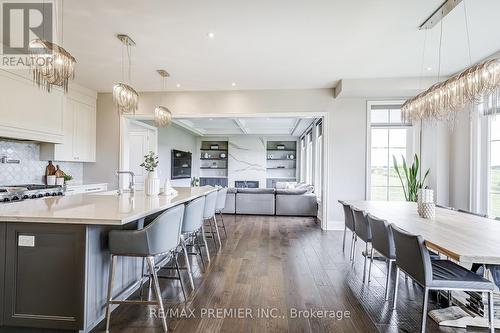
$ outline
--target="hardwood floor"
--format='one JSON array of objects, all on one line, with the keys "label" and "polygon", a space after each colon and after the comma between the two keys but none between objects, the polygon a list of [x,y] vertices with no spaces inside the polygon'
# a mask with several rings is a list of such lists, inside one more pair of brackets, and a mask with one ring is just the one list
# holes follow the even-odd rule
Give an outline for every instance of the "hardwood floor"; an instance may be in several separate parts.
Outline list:
[{"label": "hardwood floor", "polygon": [[[335,231],[323,232],[312,218],[302,218],[224,215],[228,236],[227,240],[223,239],[223,249],[217,256],[212,240],[208,240],[212,255],[212,261],[206,273],[202,273],[196,259],[191,257],[195,271],[196,290],[189,296],[188,302],[183,303],[178,281],[162,280],[161,286],[167,309],[179,312],[167,314],[169,330],[175,332],[383,332],[418,332],[420,327],[422,296],[420,288],[400,279],[400,293],[397,311],[392,311],[390,302],[384,302],[385,264],[377,261],[372,270],[372,281],[366,285],[362,284],[363,257],[359,248],[354,268],[349,263],[348,254],[342,254],[342,232]],[[161,332],[161,325],[159,320],[151,316],[152,307],[128,305],[121,306],[112,313],[111,332]],[[301,318],[293,317],[295,310],[325,310],[328,318],[304,317],[308,313],[303,313]],[[446,328],[440,328],[429,318],[427,332],[467,332]],[[272,318],[268,318],[258,309],[267,309]],[[225,310],[233,313],[213,313],[209,311]],[[102,323],[94,332],[104,332]],[[430,309],[435,306],[431,302]]]}]

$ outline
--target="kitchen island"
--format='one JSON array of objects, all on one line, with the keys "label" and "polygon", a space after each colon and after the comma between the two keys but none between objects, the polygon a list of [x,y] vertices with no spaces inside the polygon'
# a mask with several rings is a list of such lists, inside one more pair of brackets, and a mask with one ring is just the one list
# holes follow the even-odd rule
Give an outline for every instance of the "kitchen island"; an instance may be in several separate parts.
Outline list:
[{"label": "kitchen island", "polygon": [[[25,327],[87,332],[96,326],[104,317],[110,255],[107,248],[107,235],[111,229],[133,229],[138,227],[145,219],[177,205],[185,203],[214,191],[212,186],[189,188],[176,188],[178,194],[174,196],[146,196],[144,192],[126,193],[119,195],[115,192],[109,192],[28,200],[0,205],[0,309],[0,332],[11,332],[13,327]],[[129,296],[138,288],[142,265],[139,258],[119,258],[117,266],[114,295]]]}]

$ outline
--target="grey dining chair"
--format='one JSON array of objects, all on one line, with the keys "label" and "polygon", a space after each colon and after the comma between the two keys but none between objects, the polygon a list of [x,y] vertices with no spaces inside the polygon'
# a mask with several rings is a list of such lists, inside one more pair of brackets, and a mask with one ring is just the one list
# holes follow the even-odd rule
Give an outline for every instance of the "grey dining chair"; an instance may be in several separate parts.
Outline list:
[{"label": "grey dining chair", "polygon": [[392,266],[396,259],[396,255],[393,234],[389,224],[386,220],[379,219],[369,214],[368,213],[367,218],[372,234],[372,249],[370,253],[370,263],[368,273],[368,281],[370,281],[372,264],[373,264],[374,249],[378,251],[386,260],[387,264],[387,273],[385,287],[385,300],[389,300],[389,285],[391,278]]},{"label": "grey dining chair", "polygon": [[350,205],[349,205],[343,201],[339,200],[339,203],[343,206],[344,214],[344,219],[345,227],[344,225],[343,244],[342,248],[343,252],[345,252],[345,248],[346,236],[347,230],[350,230],[352,234],[351,240],[350,251],[350,256],[349,258],[351,262],[352,260],[353,254],[353,250],[355,235],[354,231],[355,229],[353,214]]},{"label": "grey dining chair", "polygon": [[[363,273],[363,283],[365,282],[366,272],[366,267],[369,254],[369,245],[371,248],[372,236],[371,229],[364,211],[358,209],[354,207],[351,207],[354,219],[354,226],[355,224],[354,230],[355,234],[354,247],[353,252],[355,252],[357,242],[358,238],[365,242],[364,260]],[[354,253],[352,263],[353,261],[353,265],[355,260],[355,255]]]},{"label": "grey dining chair", "polygon": [[[170,254],[176,249],[179,243],[179,235],[184,212],[184,205],[179,205],[164,212],[143,229],[139,230],[113,230],[109,232],[108,244],[111,255],[106,308],[106,332],[109,332],[111,309],[111,304],[133,304],[156,305],[159,307],[161,313],[165,314],[155,262],[155,258],[161,256]],[[117,300],[113,299],[113,290],[116,261],[118,256],[127,257],[131,257],[146,258],[148,269],[153,281],[154,292],[156,297],[156,301],[130,300]],[[164,314],[161,318],[164,333],[168,331],[165,315]]]},{"label": "grey dining chair", "polygon": [[[226,203],[227,191],[229,190],[226,188],[219,188],[217,195],[216,206],[215,215],[219,215],[222,225],[221,227],[223,228],[226,239],[227,238],[227,234],[226,229],[224,222],[222,213],[225,207]],[[218,222],[217,220],[216,223]]]},{"label": "grey dining chair", "polygon": [[[210,256],[204,231],[203,215],[205,204],[205,197],[200,197],[189,202],[185,207],[184,216],[182,226],[182,233],[181,237],[187,247],[188,246],[197,251],[198,252],[188,252],[187,255],[194,255],[199,256],[203,267],[205,270],[205,264],[201,249],[202,245],[206,251],[207,261],[210,262]],[[203,240],[203,244],[200,243],[199,239],[200,233]]]},{"label": "grey dining chair", "polygon": [[208,222],[210,236],[213,240],[217,250],[217,240],[218,240],[221,249],[222,245],[220,235],[217,222],[215,217],[216,207],[218,193],[219,192],[215,191],[210,193],[205,196],[206,200],[205,201],[204,211],[203,215],[204,221]]},{"label": "grey dining chair", "polygon": [[430,257],[422,237],[418,235],[412,235],[393,225],[391,227],[394,237],[396,253],[396,280],[394,290],[393,309],[396,309],[397,301],[399,278],[400,269],[404,272],[418,284],[424,288],[423,312],[421,326],[421,332],[426,332],[426,325],[429,290],[445,290],[450,291],[455,290],[484,292],[488,294],[488,312],[490,332],[494,333],[495,329],[493,323],[494,318],[493,297],[494,284],[478,275],[449,260],[437,260],[431,261]]}]

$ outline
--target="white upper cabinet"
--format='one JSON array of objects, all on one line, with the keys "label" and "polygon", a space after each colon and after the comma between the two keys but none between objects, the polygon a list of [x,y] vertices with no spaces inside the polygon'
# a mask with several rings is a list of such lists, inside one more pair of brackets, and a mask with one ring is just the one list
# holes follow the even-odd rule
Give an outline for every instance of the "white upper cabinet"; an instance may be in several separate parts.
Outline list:
[{"label": "white upper cabinet", "polygon": [[41,153],[40,158],[43,160],[66,161],[87,162],[95,162],[96,158],[96,94],[76,85],[72,84],[66,99],[63,121],[64,127],[64,139],[62,144],[51,144],[45,143],[41,145]]},{"label": "white upper cabinet", "polygon": [[0,137],[35,141],[60,143],[64,141],[64,131],[63,116],[65,96],[61,89],[55,88],[49,93],[33,84],[30,79],[17,73],[12,73],[4,70],[0,70]]}]

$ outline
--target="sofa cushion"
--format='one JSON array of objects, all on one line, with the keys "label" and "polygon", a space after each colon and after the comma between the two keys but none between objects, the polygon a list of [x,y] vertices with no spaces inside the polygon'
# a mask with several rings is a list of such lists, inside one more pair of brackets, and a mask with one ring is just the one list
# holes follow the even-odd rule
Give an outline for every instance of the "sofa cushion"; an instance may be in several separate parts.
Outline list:
[{"label": "sofa cushion", "polygon": [[278,189],[276,190],[276,194],[291,195],[302,195],[308,193],[308,189],[304,188],[303,189],[299,189],[295,188],[296,189]]},{"label": "sofa cushion", "polygon": [[230,188],[228,188],[227,193],[237,193],[237,189],[232,187]]},{"label": "sofa cushion", "polygon": [[239,193],[243,193],[260,194],[274,194],[275,190],[274,189],[262,188],[238,188],[237,191]]},{"label": "sofa cushion", "polygon": [[314,191],[314,186],[309,184],[307,184],[303,183],[305,184],[300,184],[295,187],[295,189],[306,189],[307,193],[313,193]]}]

